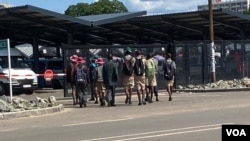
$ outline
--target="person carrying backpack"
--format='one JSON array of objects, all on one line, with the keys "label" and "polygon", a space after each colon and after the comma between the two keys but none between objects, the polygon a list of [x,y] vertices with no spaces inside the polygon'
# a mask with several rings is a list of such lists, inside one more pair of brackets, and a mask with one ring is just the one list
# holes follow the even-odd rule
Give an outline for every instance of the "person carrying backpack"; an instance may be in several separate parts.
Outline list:
[{"label": "person carrying backpack", "polygon": [[134,86],[134,67],[135,59],[132,55],[132,51],[130,47],[126,47],[124,50],[123,67],[122,80],[124,88],[124,89],[126,96],[125,100],[125,104],[132,104],[131,100],[132,98],[132,90]]},{"label": "person carrying backpack", "polygon": [[145,99],[145,70],[146,61],[143,57],[143,55],[142,55],[140,50],[138,50],[135,52],[136,58],[135,56],[134,72],[134,80],[137,91],[138,99],[139,102],[138,105],[143,105],[141,104],[145,105],[146,104]]},{"label": "person carrying backpack", "polygon": [[149,103],[153,103],[152,99],[153,95],[154,86],[158,85],[157,84],[156,79],[156,74],[155,76],[156,71],[155,64],[153,58],[153,53],[149,53],[147,56],[146,67],[146,72],[145,70],[146,78],[146,99]]},{"label": "person carrying backpack", "polygon": [[175,74],[176,70],[176,66],[175,62],[171,59],[171,53],[167,53],[166,58],[166,60],[163,66],[164,76],[164,77],[166,81],[166,89],[168,93],[169,97],[169,101],[172,101],[173,86],[174,82]]},{"label": "person carrying backpack", "polygon": [[79,98],[80,109],[84,105],[85,108],[86,106],[87,100],[88,86],[89,82],[88,69],[84,64],[86,62],[82,57],[78,57],[78,64],[75,69],[75,78],[76,88],[76,92]]},{"label": "person carrying backpack", "polygon": [[90,63],[89,67],[90,65],[89,70],[90,68],[89,73],[90,79],[91,95],[91,99],[90,97],[89,101],[96,101],[93,103],[98,104],[98,94],[96,92],[97,87],[96,86],[94,80],[96,79],[96,75],[95,75],[96,73],[95,68],[97,67],[96,60],[100,57],[97,55],[93,55],[90,59]]}]

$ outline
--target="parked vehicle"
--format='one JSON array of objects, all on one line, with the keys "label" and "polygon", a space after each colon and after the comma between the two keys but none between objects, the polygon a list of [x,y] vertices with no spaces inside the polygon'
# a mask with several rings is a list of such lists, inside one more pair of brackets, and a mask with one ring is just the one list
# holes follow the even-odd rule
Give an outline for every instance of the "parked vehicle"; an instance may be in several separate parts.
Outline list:
[{"label": "parked vehicle", "polygon": [[[59,89],[63,88],[64,83],[63,68],[63,63],[62,58],[39,58],[39,64],[38,73],[40,74],[44,74],[45,71],[49,69],[53,71],[54,74],[63,74],[59,76],[54,76],[54,78],[50,81],[46,81],[43,76],[39,76],[38,79],[38,88],[48,88]],[[33,66],[32,67],[34,71],[34,61],[35,60],[32,59],[28,60],[28,61],[31,66]]]},{"label": "parked vehicle", "polygon": [[36,90],[37,86],[37,75],[31,69],[27,63],[25,62],[25,58],[22,53],[18,50],[14,48],[10,48],[11,62],[11,69],[9,69],[8,62],[8,49],[1,49],[0,52],[0,96],[3,95],[9,95],[10,89],[9,72],[11,72],[12,87],[13,93],[19,93],[32,94],[35,88]]}]

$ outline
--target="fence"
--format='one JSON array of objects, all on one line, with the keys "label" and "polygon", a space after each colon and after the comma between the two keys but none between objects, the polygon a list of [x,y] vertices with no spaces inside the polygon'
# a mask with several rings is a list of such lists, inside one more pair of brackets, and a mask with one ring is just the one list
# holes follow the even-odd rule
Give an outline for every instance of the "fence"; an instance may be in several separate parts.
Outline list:
[{"label": "fence", "polygon": [[[209,45],[209,41],[202,42],[196,41],[190,41],[183,43],[175,43],[175,47],[176,53],[175,59],[177,66],[176,84],[178,85],[199,84],[203,84],[211,82],[210,60]],[[249,63],[250,55],[250,41],[235,41],[229,40],[231,41],[215,41],[215,47],[216,73],[215,71],[216,76],[216,80],[222,80],[239,79],[244,77],[248,77],[250,74],[250,61]]]},{"label": "fence", "polygon": [[[209,45],[210,41],[185,41],[181,42],[175,42],[170,46],[166,44],[146,45],[130,45],[134,53],[135,49],[140,49],[145,55],[149,52],[153,52],[154,54],[158,54],[163,55],[167,52],[172,52],[173,58],[176,62],[177,68],[176,79],[175,84],[185,86],[189,84],[203,84],[211,82],[210,61]],[[238,79],[250,76],[250,41],[234,41],[230,40],[230,41],[225,40],[223,41],[215,41],[215,47],[216,73],[216,80],[223,80]],[[86,57],[86,59],[90,58],[92,54],[97,54],[102,57],[106,58],[107,53],[110,52],[119,58],[123,56],[123,48],[128,47],[124,45],[120,46],[93,46],[95,47],[84,45],[80,45],[76,46],[64,46],[64,61],[64,66],[66,66],[68,60],[70,55],[75,54]],[[163,61],[159,61],[159,65],[160,73],[158,76],[158,86],[161,88],[165,88],[165,81],[163,78],[163,72],[161,71],[163,63]]]}]

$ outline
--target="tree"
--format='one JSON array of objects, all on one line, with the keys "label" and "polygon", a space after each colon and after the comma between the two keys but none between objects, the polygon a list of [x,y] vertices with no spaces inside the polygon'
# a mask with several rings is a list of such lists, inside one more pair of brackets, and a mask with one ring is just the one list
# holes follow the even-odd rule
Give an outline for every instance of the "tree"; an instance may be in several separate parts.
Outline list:
[{"label": "tree", "polygon": [[125,7],[123,3],[118,1],[119,0],[100,0],[98,1],[90,4],[86,3],[78,3],[75,5],[70,5],[65,12],[66,15],[69,15],[74,17],[90,15],[107,14],[113,13],[117,13],[128,12],[127,8]]}]

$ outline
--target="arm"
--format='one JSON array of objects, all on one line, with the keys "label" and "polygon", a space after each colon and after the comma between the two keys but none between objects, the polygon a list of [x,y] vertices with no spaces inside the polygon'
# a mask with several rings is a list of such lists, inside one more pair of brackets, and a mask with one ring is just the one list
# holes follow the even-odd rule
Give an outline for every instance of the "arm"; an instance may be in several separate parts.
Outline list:
[{"label": "arm", "polygon": [[70,81],[73,82],[74,81],[75,67],[75,66],[71,64],[70,67],[71,68]]}]

